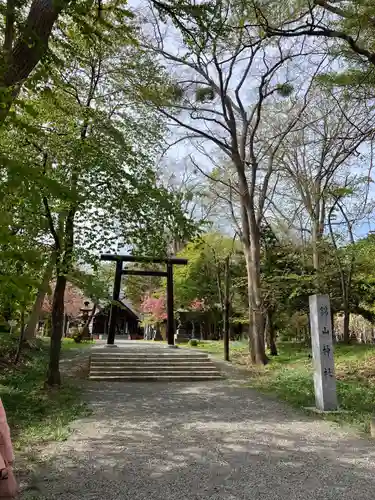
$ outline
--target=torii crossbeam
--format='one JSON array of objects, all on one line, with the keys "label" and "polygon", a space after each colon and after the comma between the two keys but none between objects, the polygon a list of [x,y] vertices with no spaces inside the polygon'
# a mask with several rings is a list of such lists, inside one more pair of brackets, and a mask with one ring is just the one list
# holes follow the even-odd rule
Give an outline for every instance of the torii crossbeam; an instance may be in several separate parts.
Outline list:
[{"label": "torii crossbeam", "polygon": [[[116,261],[116,270],[115,274],[113,292],[108,331],[107,345],[114,345],[115,337],[115,330],[117,317],[118,305],[117,304],[120,298],[121,281],[122,275],[158,276],[167,277],[167,338],[169,346],[174,346],[175,325],[174,316],[173,269],[173,265],[186,265],[189,260],[180,258],[170,258],[160,259],[149,257],[140,257],[128,255],[124,255],[102,254],[100,260],[107,261]],[[123,269],[123,262],[155,263],[166,265],[166,271],[131,270]]]}]

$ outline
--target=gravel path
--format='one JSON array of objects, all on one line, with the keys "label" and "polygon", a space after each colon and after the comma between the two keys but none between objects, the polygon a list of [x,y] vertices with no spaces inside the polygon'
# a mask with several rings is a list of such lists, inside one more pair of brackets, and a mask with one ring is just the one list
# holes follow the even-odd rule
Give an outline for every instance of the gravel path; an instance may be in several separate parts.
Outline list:
[{"label": "gravel path", "polygon": [[93,416],[75,423],[75,430],[68,442],[51,445],[45,450],[45,463],[35,475],[32,489],[23,493],[23,499],[100,500],[128,499],[133,500],[228,500],[247,499],[284,500],[375,499],[375,444],[323,421],[306,418],[284,406],[243,387],[238,379],[206,383],[147,383],[87,383],[87,397],[93,409]]}]

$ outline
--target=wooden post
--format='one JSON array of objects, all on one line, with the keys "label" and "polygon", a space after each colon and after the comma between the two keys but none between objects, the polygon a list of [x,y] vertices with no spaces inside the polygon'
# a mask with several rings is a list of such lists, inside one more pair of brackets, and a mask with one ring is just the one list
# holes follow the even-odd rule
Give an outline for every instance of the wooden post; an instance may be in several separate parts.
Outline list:
[{"label": "wooden post", "polygon": [[167,337],[168,345],[173,346],[175,345],[174,338],[175,333],[174,314],[174,307],[173,284],[173,265],[169,262],[167,265]]},{"label": "wooden post", "polygon": [[117,316],[118,307],[116,303],[119,301],[121,285],[122,269],[123,264],[121,260],[117,260],[116,265],[116,270],[113,290],[113,294],[110,315],[108,332],[107,345],[114,345]]}]

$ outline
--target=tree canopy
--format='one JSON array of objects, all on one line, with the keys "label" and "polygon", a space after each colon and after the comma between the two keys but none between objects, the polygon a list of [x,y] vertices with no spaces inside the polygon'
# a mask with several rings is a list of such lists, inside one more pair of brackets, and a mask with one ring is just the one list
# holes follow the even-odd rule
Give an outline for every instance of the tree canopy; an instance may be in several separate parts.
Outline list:
[{"label": "tree canopy", "polygon": [[[263,2],[219,0],[145,1],[141,9],[119,2],[17,2],[9,0],[3,4],[0,76],[0,162],[0,312],[3,329],[9,330],[9,320],[26,318],[27,339],[33,332],[51,282],[51,358],[48,383],[59,384],[59,357],[67,286],[75,285],[94,298],[108,297],[110,270],[98,263],[101,252],[117,252],[156,256],[177,254],[188,258],[189,264],[175,272],[175,310],[182,307],[214,324],[220,335],[230,315],[232,331],[240,324],[247,335],[254,363],[267,363],[266,344],[275,352],[274,333],[288,331],[288,321],[295,315],[306,318],[310,293],[329,293],[334,313],[344,315],[344,341],[350,341],[350,316],[356,314],[373,321],[374,284],[372,262],[374,127],[373,86],[375,8],[366,1],[321,1]],[[161,278],[128,277],[123,289],[134,305],[159,321],[164,318],[164,282]]]}]

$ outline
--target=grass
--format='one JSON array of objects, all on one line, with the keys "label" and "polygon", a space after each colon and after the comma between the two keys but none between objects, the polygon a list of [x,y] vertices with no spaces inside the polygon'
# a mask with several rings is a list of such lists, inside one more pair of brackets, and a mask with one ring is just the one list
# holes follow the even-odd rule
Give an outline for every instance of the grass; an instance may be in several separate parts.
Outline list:
[{"label": "grass", "polygon": [[[279,356],[272,358],[269,364],[263,368],[250,366],[246,343],[231,343],[231,358],[233,363],[246,365],[249,373],[249,381],[246,385],[262,392],[270,394],[296,407],[300,408],[315,406],[312,359],[308,357],[311,350],[300,345],[285,343],[279,345]],[[354,425],[362,431],[368,432],[370,420],[375,410],[375,346],[368,344],[361,345],[336,345],[334,354],[338,397],[340,408],[345,411],[339,414],[324,415],[323,417],[340,423]],[[223,350],[223,342],[201,342],[198,347],[216,356],[222,356]]]},{"label": "grass", "polygon": [[[238,364],[242,364],[246,361],[246,357],[248,354],[248,346],[247,342],[239,341],[230,341],[230,353],[233,363]],[[224,350],[223,341],[199,341],[198,344],[197,349],[202,350],[209,353],[214,356],[223,357]],[[184,343],[186,344],[181,344],[181,347],[191,347],[189,343]]]},{"label": "grass", "polygon": [[[34,347],[23,352],[21,363],[16,369],[11,364],[0,372],[0,396],[5,407],[15,449],[23,449],[43,442],[65,440],[69,434],[69,423],[76,418],[87,414],[87,409],[81,400],[81,390],[78,384],[64,377],[64,385],[58,390],[47,389],[44,385],[48,363],[48,341],[37,341]],[[63,355],[69,356],[69,351],[85,348],[87,344],[76,344],[69,340],[64,340],[62,346]],[[1,349],[2,355],[5,349]]]}]

